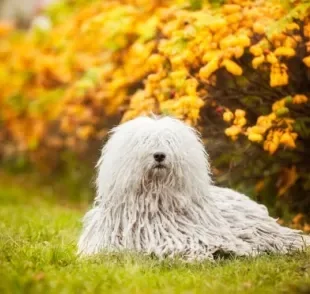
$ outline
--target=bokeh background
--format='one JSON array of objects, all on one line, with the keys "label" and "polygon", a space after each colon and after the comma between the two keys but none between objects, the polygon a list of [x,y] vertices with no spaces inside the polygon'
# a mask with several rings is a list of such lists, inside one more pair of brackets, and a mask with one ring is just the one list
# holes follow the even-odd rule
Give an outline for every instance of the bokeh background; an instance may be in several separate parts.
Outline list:
[{"label": "bokeh background", "polygon": [[310,232],[310,1],[278,0],[246,0],[206,1],[202,0],[53,0],[48,1],[32,0],[1,0],[0,5],[0,184],[10,182],[28,188],[34,186],[50,190],[79,204],[88,203],[93,199],[94,166],[111,127],[142,114],[154,113],[172,115],[199,129],[210,156],[214,181],[219,185],[233,188],[268,206],[271,212],[280,222]]}]

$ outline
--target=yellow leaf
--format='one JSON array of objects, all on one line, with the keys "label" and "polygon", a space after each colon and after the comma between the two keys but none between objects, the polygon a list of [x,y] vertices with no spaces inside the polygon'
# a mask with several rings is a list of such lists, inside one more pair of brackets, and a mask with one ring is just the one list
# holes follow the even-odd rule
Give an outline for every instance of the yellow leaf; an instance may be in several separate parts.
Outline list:
[{"label": "yellow leaf", "polygon": [[233,119],[234,115],[231,111],[225,111],[223,114],[223,120],[227,122],[229,122]]},{"label": "yellow leaf", "polygon": [[222,64],[226,69],[229,72],[233,74],[238,76],[242,75],[243,70],[242,69],[240,66],[231,60],[227,59],[225,59]]},{"label": "yellow leaf", "polygon": [[265,184],[264,180],[260,180],[260,181],[256,183],[255,187],[255,191],[258,193],[264,188]]},{"label": "yellow leaf", "polygon": [[307,67],[310,67],[310,56],[306,57],[303,59],[303,61]]},{"label": "yellow leaf", "polygon": [[284,168],[278,182],[278,184],[277,186],[279,187],[278,196],[283,196],[295,183],[298,178],[298,175],[296,170],[296,166],[291,167],[293,168]]},{"label": "yellow leaf", "polygon": [[251,133],[248,135],[248,139],[253,142],[261,142],[263,140],[263,136],[260,134]]},{"label": "yellow leaf", "polygon": [[292,222],[295,224],[299,224],[303,221],[304,217],[305,216],[301,213],[299,213],[293,218]]}]

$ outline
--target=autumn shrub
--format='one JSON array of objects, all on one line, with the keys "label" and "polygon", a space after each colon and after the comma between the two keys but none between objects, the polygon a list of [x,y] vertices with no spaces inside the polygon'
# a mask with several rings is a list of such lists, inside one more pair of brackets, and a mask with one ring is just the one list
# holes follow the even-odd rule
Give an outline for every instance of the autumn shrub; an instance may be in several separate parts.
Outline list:
[{"label": "autumn shrub", "polygon": [[154,0],[76,1],[74,5],[68,0],[54,5],[46,11],[53,23],[50,28],[35,27],[28,31],[21,32],[4,24],[0,27],[0,82],[1,154],[3,161],[22,156],[41,168],[55,168],[62,160],[63,151],[81,154],[89,161],[91,155],[95,157],[108,129],[113,125],[150,112],[172,115],[201,130],[212,159],[215,177],[218,183],[235,187],[278,209],[277,214],[283,215],[285,204],[293,211],[300,212],[294,222],[299,224],[310,212],[310,103],[310,1],[273,1],[254,0],[200,1]]}]

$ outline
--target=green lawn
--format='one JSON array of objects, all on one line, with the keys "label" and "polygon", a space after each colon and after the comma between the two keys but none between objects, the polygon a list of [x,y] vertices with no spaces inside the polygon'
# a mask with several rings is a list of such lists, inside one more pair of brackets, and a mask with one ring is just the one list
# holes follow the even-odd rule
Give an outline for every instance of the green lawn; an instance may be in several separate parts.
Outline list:
[{"label": "green lawn", "polygon": [[140,256],[118,255],[103,256],[90,260],[78,260],[75,255],[77,238],[81,225],[80,220],[86,208],[79,208],[75,205],[61,201],[62,197],[54,197],[49,193],[18,188],[0,187],[0,293],[222,293],[310,293],[310,252],[304,253],[299,253],[289,256],[264,256],[253,259],[233,259],[221,261],[213,264],[209,262],[189,265],[170,261],[161,262],[155,259]]}]

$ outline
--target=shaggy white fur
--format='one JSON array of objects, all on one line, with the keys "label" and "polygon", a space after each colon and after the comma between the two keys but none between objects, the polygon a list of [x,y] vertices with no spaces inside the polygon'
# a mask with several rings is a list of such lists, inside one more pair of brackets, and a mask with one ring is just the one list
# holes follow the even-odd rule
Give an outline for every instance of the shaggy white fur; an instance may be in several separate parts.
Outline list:
[{"label": "shaggy white fur", "polygon": [[78,253],[82,255],[96,254],[102,251],[130,250],[148,253],[155,253],[158,257],[180,256],[184,259],[213,259],[217,252],[231,253],[238,255],[250,255],[268,251],[287,252],[292,249],[301,249],[310,244],[310,236],[303,236],[301,232],[280,226],[268,213],[265,207],[256,203],[246,196],[232,190],[213,186],[210,176],[208,156],[197,132],[179,120],[168,117],[140,117],[113,128],[111,137],[103,149],[101,157],[98,162],[97,191],[94,207],[85,215],[83,231],[78,244]]}]

